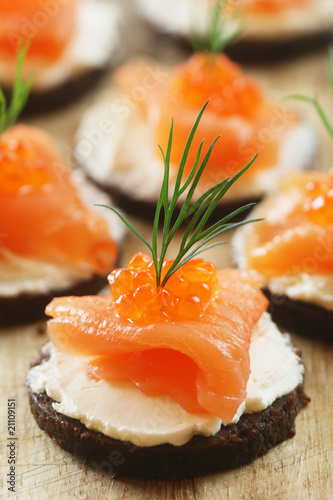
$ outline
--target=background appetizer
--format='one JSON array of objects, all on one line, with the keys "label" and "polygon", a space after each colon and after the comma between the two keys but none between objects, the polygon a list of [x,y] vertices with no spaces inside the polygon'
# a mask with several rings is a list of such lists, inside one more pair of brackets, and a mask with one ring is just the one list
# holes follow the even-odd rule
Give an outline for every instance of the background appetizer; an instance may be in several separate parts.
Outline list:
[{"label": "background appetizer", "polygon": [[[76,135],[75,157],[88,175],[98,186],[112,194],[117,203],[127,211],[149,219],[153,216],[163,176],[163,163],[156,143],[166,149],[167,144],[170,116],[175,117],[174,138],[170,161],[170,185],[174,184],[184,145],[192,125],[204,102],[210,99],[210,104],[200,124],[194,143],[195,147],[185,167],[186,174],[190,170],[199,146],[203,154],[216,136],[221,136],[193,196],[194,201],[208,188],[235,174],[259,152],[255,163],[221,201],[216,211],[217,218],[245,203],[259,200],[266,194],[275,190],[277,181],[285,170],[301,170],[312,165],[317,144],[313,129],[303,121],[300,116],[272,98],[254,78],[242,72],[241,68],[218,51],[230,41],[230,35],[222,36],[224,23],[220,21],[220,9],[212,10],[212,28],[208,51],[199,50],[187,60],[170,69],[158,66],[158,73],[154,61],[146,59],[136,59],[118,68],[113,75],[117,90],[107,99],[102,99],[84,114]],[[195,41],[196,46],[201,50],[202,42],[199,36]],[[86,144],[89,136],[93,137],[93,144]]]},{"label": "background appetizer", "polygon": [[264,278],[265,290],[271,301],[271,313],[276,322],[291,331],[309,336],[314,339],[324,339],[333,342],[333,260],[332,253],[333,223],[332,212],[333,190],[333,173],[311,172],[287,176],[278,193],[268,198],[256,207],[251,216],[265,219],[255,226],[242,229],[235,236],[233,242],[233,255],[236,263],[242,269],[254,269]]},{"label": "background appetizer", "polygon": [[[256,207],[252,215],[264,218],[256,226],[240,229],[233,239],[233,256],[238,266],[243,269],[254,269],[264,278],[266,294],[270,297],[273,318],[284,327],[312,338],[333,341],[333,169],[328,172],[312,171],[289,175],[279,184],[279,192],[265,200]],[[317,99],[303,96],[293,96],[298,99],[313,104],[318,112],[331,138],[333,139],[333,128],[330,118]],[[329,82],[333,94],[333,49],[331,47],[329,65]]]},{"label": "background appetizer", "polygon": [[15,77],[17,45],[21,42],[29,42],[30,46],[25,65],[26,74],[33,77],[32,89],[25,113],[39,113],[57,109],[61,106],[69,104],[89,90],[105,71],[116,56],[118,45],[120,13],[120,8],[106,0],[77,0],[41,2],[37,0],[22,1],[16,0],[0,0],[0,84],[9,96]]},{"label": "background appetizer", "polygon": [[27,323],[44,317],[45,306],[52,297],[72,293],[78,294],[95,293],[104,286],[104,278],[116,264],[118,252],[117,243],[122,232],[114,218],[100,215],[93,206],[94,200],[105,201],[109,199],[88,183],[80,172],[71,173],[51,137],[41,129],[28,125],[14,123],[28,96],[30,85],[21,82],[21,71],[26,49],[19,54],[18,70],[11,103],[6,108],[6,100],[0,88],[1,113],[0,118],[0,235],[0,325]]},{"label": "background appetizer", "polygon": [[[232,56],[244,61],[250,60],[258,62],[279,60],[290,57],[298,53],[311,51],[333,39],[333,6],[331,0],[220,0],[220,4],[224,5],[225,13],[241,25],[243,29],[242,35],[234,41],[227,50]],[[135,0],[139,14],[158,31],[188,42],[194,27],[199,25],[203,34],[207,34],[209,22],[210,11],[213,0]]]}]

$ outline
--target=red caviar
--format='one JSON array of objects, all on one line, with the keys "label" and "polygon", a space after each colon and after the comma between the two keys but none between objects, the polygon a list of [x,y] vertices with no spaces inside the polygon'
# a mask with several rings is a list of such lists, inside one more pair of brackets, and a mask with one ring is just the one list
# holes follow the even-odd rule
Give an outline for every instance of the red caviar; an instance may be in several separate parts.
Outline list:
[{"label": "red caviar", "polygon": [[299,8],[304,7],[308,0],[245,0],[245,4],[244,9],[247,12],[252,13],[271,13],[278,12],[286,10],[290,10],[292,8]]},{"label": "red caviar", "polygon": [[[132,320],[147,319],[153,321],[165,318],[178,319],[194,319],[200,317],[204,312],[207,305],[218,293],[217,269],[213,264],[203,259],[193,259],[179,268],[168,280],[164,287],[156,287],[156,275],[153,260],[148,256],[142,253],[137,253],[129,260],[128,269],[116,269],[109,276],[109,282],[117,312],[121,318]],[[162,280],[172,264],[174,260],[165,260],[162,266]]]},{"label": "red caviar", "polygon": [[[25,186],[27,188],[33,186],[41,188],[51,182],[50,172],[45,168],[42,161],[38,162],[37,168],[32,169],[31,164],[35,163],[35,154],[24,146],[22,143],[12,143],[7,151],[3,144],[0,144],[0,157],[1,169],[0,178],[1,180],[0,193],[14,193]],[[16,168],[12,169],[15,162]],[[19,157],[21,161],[17,161]]]},{"label": "red caviar", "polygon": [[20,41],[31,42],[27,57],[28,60],[37,60],[47,62],[51,62],[59,58],[68,43],[74,31],[77,0],[69,0],[60,2],[56,0],[45,2],[38,0],[0,0],[0,51],[1,57],[12,61],[16,60],[17,50],[17,46]]},{"label": "red caviar", "polygon": [[290,192],[290,196],[298,200],[298,202],[295,201],[292,213],[295,217],[298,213],[298,216],[320,225],[330,224],[333,220],[333,168],[328,172],[306,172],[290,174],[282,181],[279,184],[280,191],[286,193]]},{"label": "red caviar", "polygon": [[177,93],[186,104],[200,109],[205,101],[210,100],[210,109],[219,114],[224,116],[229,115],[241,115],[248,118],[252,116],[256,115],[258,107],[263,103],[264,98],[261,90],[257,82],[252,78],[242,73],[241,68],[224,55],[215,56],[209,53],[199,53],[190,58],[187,62],[176,67],[170,80],[169,85],[170,92]]},{"label": "red caviar", "polygon": [[333,170],[332,170],[327,178],[320,181],[319,180],[309,181],[306,185],[307,200],[304,205],[303,209],[310,221],[321,225],[333,222]]}]

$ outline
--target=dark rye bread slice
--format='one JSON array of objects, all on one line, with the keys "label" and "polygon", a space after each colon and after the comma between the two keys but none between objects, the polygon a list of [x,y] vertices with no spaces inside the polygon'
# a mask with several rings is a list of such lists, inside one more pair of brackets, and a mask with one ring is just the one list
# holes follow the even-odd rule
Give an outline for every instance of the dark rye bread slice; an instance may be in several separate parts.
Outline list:
[{"label": "dark rye bread slice", "polygon": [[226,52],[231,58],[243,63],[254,62],[262,64],[280,63],[281,61],[286,60],[316,51],[318,51],[329,44],[333,39],[333,30],[319,30],[310,34],[297,36],[284,39],[274,39],[266,40],[241,38],[236,42],[227,47]]},{"label": "dark rye bread slice", "polygon": [[[59,110],[73,103],[96,86],[111,67],[109,64],[103,68],[97,68],[89,69],[74,76],[56,86],[51,86],[48,88],[37,90],[32,89],[27,102],[21,116],[27,116],[36,115]],[[10,100],[11,93],[11,89],[5,86],[2,86],[4,92],[7,99]]]},{"label": "dark rye bread slice", "polygon": [[[225,53],[235,61],[246,64],[251,63],[268,64],[281,63],[281,61],[286,60],[316,51],[318,51],[333,41],[333,31],[325,30],[305,35],[301,35],[284,39],[270,39],[265,40],[257,39],[241,38],[229,45],[225,49]],[[154,36],[159,47],[163,44],[171,44],[176,45],[189,54],[193,52],[192,45],[187,37],[167,32],[158,32],[155,27],[149,21],[145,20],[146,25],[149,29],[154,31]]]},{"label": "dark rye bread slice", "polygon": [[[327,27],[308,33],[303,33],[299,32],[285,37],[256,38],[252,36],[239,37],[225,48],[224,52],[233,59],[242,63],[250,63],[269,64],[276,63],[319,50],[326,46],[333,41],[333,26]],[[160,50],[164,45],[171,44],[176,45],[188,53],[193,53],[193,48],[189,37],[183,34],[178,34],[175,32],[168,31],[166,27],[163,30],[152,22],[147,16],[139,11],[139,15],[144,23],[146,28],[156,38],[156,45]]]},{"label": "dark rye bread slice", "polygon": [[[292,332],[313,340],[328,342],[333,342],[333,312],[311,303],[298,300],[294,300],[285,295],[280,295],[274,294],[267,288],[262,288],[263,292],[269,300],[269,312],[272,316],[272,320],[288,332]],[[234,267],[239,267],[234,255],[232,259]]]},{"label": "dark rye bread slice", "polygon": [[[134,195],[132,196],[130,191],[124,185],[124,189],[119,188],[119,186],[99,182],[90,175],[88,170],[82,161],[81,166],[84,170],[89,180],[96,185],[99,189],[103,190],[112,197],[116,205],[128,213],[136,217],[141,218],[149,222],[153,221],[154,219],[157,201],[145,200]],[[217,205],[210,218],[208,219],[207,224],[213,223],[218,221],[224,217],[231,214],[235,210],[245,205],[252,203],[259,203],[263,198],[254,196],[251,198],[242,198],[221,203]],[[234,222],[241,220],[250,214],[251,208],[250,208],[231,220]],[[173,216],[174,221],[179,214],[181,207],[176,205]]]},{"label": "dark rye bread slice", "polygon": [[23,293],[13,297],[0,297],[0,327],[7,326],[11,326],[29,323],[40,320],[46,319],[45,308],[50,301],[55,297],[62,296],[68,296],[72,295],[76,296],[93,295],[97,293],[107,284],[105,276],[95,275],[88,280],[80,281],[71,286],[65,288],[50,290],[48,293],[34,294]]},{"label": "dark rye bread slice", "polygon": [[329,342],[333,342],[333,312],[313,304],[301,301],[291,299],[285,295],[277,295],[272,293],[268,288],[262,289],[270,302],[269,311],[272,316],[273,321],[288,331],[291,331],[311,339]]},{"label": "dark rye bread slice", "polygon": [[[221,428],[217,434],[211,437],[195,436],[186,444],[178,447],[168,444],[146,447],[139,447],[132,444],[108,437],[99,432],[87,429],[80,421],[61,414],[54,410],[52,406],[53,401],[46,393],[36,394],[28,387],[31,411],[38,425],[64,450],[89,461],[91,465],[108,472],[115,476],[129,476],[162,479],[167,479],[197,476],[214,473],[248,463],[265,453],[277,444],[295,435],[295,418],[298,413],[309,401],[303,390],[303,384],[299,384],[292,392],[278,399],[270,406],[261,412],[250,414],[243,414],[238,423]],[[47,354],[42,354],[34,362],[33,367],[47,359]]]}]

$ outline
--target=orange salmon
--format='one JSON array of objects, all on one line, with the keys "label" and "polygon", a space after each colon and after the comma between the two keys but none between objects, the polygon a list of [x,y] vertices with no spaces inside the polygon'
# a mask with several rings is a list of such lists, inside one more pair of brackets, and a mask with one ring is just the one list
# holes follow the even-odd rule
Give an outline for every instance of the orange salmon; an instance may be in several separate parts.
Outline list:
[{"label": "orange salmon", "polygon": [[251,227],[251,237],[248,243],[247,253],[249,266],[265,276],[270,277],[278,276],[284,273],[291,273],[305,271],[309,273],[333,273],[333,171],[327,174],[322,172],[307,172],[289,175],[280,186],[280,192],[265,201],[264,212],[260,214],[266,219]]},{"label": "orange salmon", "polygon": [[106,274],[114,267],[117,254],[117,246],[110,236],[107,222],[84,205],[71,182],[69,171],[51,138],[45,132],[27,125],[16,125],[4,133],[0,139],[0,233],[7,236],[0,241],[0,246],[20,256],[54,264],[76,266],[90,269],[97,273]]},{"label": "orange salmon", "polygon": [[39,0],[0,0],[0,53],[3,58],[10,60],[16,60],[17,50],[17,46],[20,41],[32,43],[27,54],[27,60],[37,60],[46,63],[52,62],[59,58],[71,37],[74,31],[76,10],[78,0],[69,0],[65,2],[42,2]]},{"label": "orange salmon", "polygon": [[117,313],[117,305],[110,296],[56,298],[47,306],[46,313],[54,318],[48,322],[48,334],[55,345],[63,351],[79,355],[88,355],[94,357],[90,366],[91,376],[108,380],[131,382],[147,395],[170,395],[186,410],[193,413],[210,413],[230,422],[245,397],[250,370],[249,350],[253,328],[267,307],[267,301],[259,289],[261,283],[249,273],[230,269],[218,272],[218,296],[209,303],[200,317],[194,320],[179,318],[155,319],[153,314],[150,320],[131,320],[120,317]]}]

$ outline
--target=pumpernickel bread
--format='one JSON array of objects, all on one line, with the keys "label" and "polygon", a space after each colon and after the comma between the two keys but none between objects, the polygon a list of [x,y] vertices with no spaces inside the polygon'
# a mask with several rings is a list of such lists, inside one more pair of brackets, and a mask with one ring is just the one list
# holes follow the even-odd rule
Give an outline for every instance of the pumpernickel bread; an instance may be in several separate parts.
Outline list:
[{"label": "pumpernickel bread", "polygon": [[[264,65],[275,63],[278,64],[283,60],[287,60],[320,50],[327,45],[333,40],[333,34],[331,30],[326,29],[321,31],[309,34],[292,37],[285,39],[270,39],[268,40],[240,38],[225,48],[225,53],[234,60],[240,63],[257,63]],[[192,46],[190,40],[186,37],[174,33],[166,32],[158,32],[152,23],[145,19],[145,24],[154,34],[156,41],[160,44],[169,45],[176,45],[188,54],[193,52]]]},{"label": "pumpernickel bread", "polygon": [[[239,62],[246,63],[272,64],[318,50],[333,41],[333,29],[332,10],[327,2],[323,6],[319,0],[313,2],[313,6],[298,7],[298,12],[291,8],[291,23],[286,23],[286,17],[282,17],[277,13],[272,11],[270,15],[266,16],[251,14],[244,16],[243,33],[225,47],[224,51],[231,57]],[[189,52],[193,52],[191,32],[196,24],[204,31],[203,18],[207,24],[205,2],[185,1],[180,1],[163,6],[163,1],[141,0],[136,0],[137,10],[147,29],[153,33],[159,43],[173,43]],[[309,13],[304,12],[307,8]],[[177,5],[177,12],[174,11]]]},{"label": "pumpernickel bread", "polygon": [[[109,69],[109,65],[102,68],[96,68],[88,70],[84,73],[72,77],[56,86],[40,90],[32,89],[29,95],[29,98],[21,115],[26,116],[37,115],[59,110],[71,104],[80,98],[88,91],[92,90],[100,81]],[[11,96],[11,89],[5,85],[1,86],[8,101]]]},{"label": "pumpernickel bread", "polygon": [[23,293],[16,296],[4,297],[0,297],[0,327],[25,324],[44,319],[46,319],[45,310],[46,305],[55,297],[67,295],[78,295],[97,294],[105,285],[105,276],[94,275],[89,279],[78,282],[67,288],[50,290],[48,293]]},{"label": "pumpernickel bread", "polygon": [[[28,386],[30,404],[32,413],[38,425],[62,448],[77,456],[87,460],[94,466],[110,472],[114,476],[131,476],[160,479],[190,477],[214,473],[248,463],[268,451],[278,443],[295,435],[294,421],[297,414],[309,401],[303,390],[303,383],[288,394],[278,399],[270,406],[261,412],[249,414],[243,414],[237,424],[222,426],[219,432],[212,437],[194,436],[186,445],[176,446],[168,444],[144,447],[136,446],[130,442],[113,439],[88,428],[78,420],[66,416],[54,410],[52,405],[54,401],[45,393],[37,394]],[[48,354],[42,352],[34,362],[33,367],[48,359]]]},{"label": "pumpernickel bread", "polygon": [[270,301],[269,311],[274,321],[283,328],[314,340],[319,340],[327,342],[333,342],[333,311],[328,310],[314,304],[298,300],[291,299],[285,295],[277,295],[272,293],[267,287],[262,290]]},{"label": "pumpernickel bread", "polygon": [[[103,190],[110,195],[116,204],[126,212],[150,222],[154,220],[157,200],[155,202],[138,198],[134,194],[132,197],[130,190],[122,189],[118,186],[111,183],[107,184],[100,183],[86,172],[90,181],[96,185],[99,189]],[[262,197],[254,197],[246,199],[242,198],[228,201],[225,201],[217,206],[211,216],[206,223],[213,223],[218,221],[228,215],[242,206],[252,203],[257,203],[261,201]],[[249,214],[250,208],[233,219],[233,221],[237,221],[241,220]],[[173,215],[174,219],[179,215],[181,207],[176,205]]]}]

